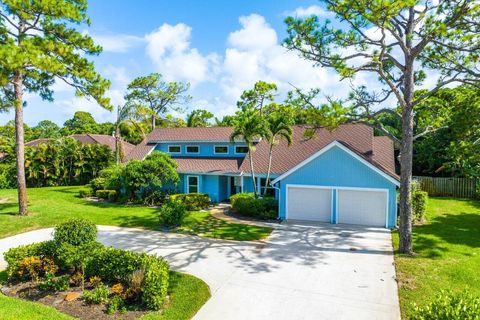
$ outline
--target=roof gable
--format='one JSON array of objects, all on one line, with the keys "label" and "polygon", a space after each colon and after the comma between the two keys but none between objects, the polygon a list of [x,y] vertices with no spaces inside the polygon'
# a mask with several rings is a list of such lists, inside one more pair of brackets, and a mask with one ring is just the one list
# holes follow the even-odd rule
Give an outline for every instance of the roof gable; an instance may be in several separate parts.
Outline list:
[{"label": "roof gable", "polygon": [[339,142],[335,140],[320,150],[287,171],[274,180],[272,181],[272,185],[282,180],[293,173],[300,169],[320,156],[335,147],[339,148],[350,155],[357,160],[378,174],[394,184],[398,186],[399,184],[398,179],[388,174],[370,162],[368,161],[357,152],[356,152],[344,144]]}]

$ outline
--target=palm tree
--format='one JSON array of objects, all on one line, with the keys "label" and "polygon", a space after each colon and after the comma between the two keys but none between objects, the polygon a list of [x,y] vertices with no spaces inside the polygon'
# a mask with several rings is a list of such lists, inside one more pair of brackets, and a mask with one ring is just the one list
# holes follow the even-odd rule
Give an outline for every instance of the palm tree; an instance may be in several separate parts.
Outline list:
[{"label": "palm tree", "polygon": [[255,147],[254,143],[256,138],[266,135],[264,118],[259,116],[255,110],[249,109],[244,109],[246,110],[236,112],[236,118],[234,122],[234,128],[229,140],[233,142],[239,138],[243,139],[248,148],[248,152],[250,165],[250,169],[252,178],[254,194],[257,195],[257,187],[255,179],[254,166],[253,152],[255,151]]},{"label": "palm tree", "polygon": [[117,106],[117,116],[115,124],[115,152],[116,160],[117,164],[124,160],[124,156],[123,144],[121,138],[121,132],[120,127],[122,124],[126,124],[130,123],[141,132],[143,137],[145,136],[144,132],[142,128],[139,124],[137,120],[139,118],[143,115],[139,111],[136,105],[128,103],[123,106]]},{"label": "palm tree", "polygon": [[288,145],[290,146],[292,142],[293,129],[292,128],[294,118],[290,108],[286,106],[280,105],[275,104],[277,103],[273,103],[268,106],[268,114],[266,122],[266,134],[263,136],[267,141],[269,145],[269,153],[267,174],[265,184],[263,195],[266,194],[270,178],[273,150],[274,146],[278,144],[277,138],[286,140]]}]

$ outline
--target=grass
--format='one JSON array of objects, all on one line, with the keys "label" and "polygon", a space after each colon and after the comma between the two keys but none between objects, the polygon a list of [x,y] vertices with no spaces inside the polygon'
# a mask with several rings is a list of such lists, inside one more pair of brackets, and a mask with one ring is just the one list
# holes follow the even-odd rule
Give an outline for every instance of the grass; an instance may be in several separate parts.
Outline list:
[{"label": "grass", "polygon": [[[175,272],[171,272],[170,291],[170,302],[166,309],[160,312],[155,312],[149,313],[141,318],[148,320],[183,320],[191,319],[205,302],[210,298],[210,291],[208,285],[201,280],[191,275]],[[51,307],[32,302],[8,297],[0,293],[0,319],[10,320],[23,319],[47,320],[54,319],[74,319],[62,313]],[[0,272],[0,283],[6,280],[6,272]]]},{"label": "grass", "polygon": [[176,230],[179,232],[221,239],[232,240],[248,241],[261,239],[266,237],[271,233],[272,229],[267,227],[256,226],[244,224],[229,223],[223,220],[214,217],[207,212],[191,212],[184,221],[181,227]]},{"label": "grass", "polygon": [[[433,299],[440,290],[450,290],[454,292],[460,292],[467,289],[477,296],[480,296],[480,201],[443,198],[429,198],[426,215],[427,223],[413,228],[413,247],[415,252],[415,256],[407,256],[396,253],[395,257],[399,290],[402,318],[410,318],[413,310],[413,303],[423,305]],[[394,247],[398,250],[398,234],[394,233],[393,237]]]},{"label": "grass", "polygon": [[[17,209],[16,190],[0,190],[0,238],[36,229],[54,226],[72,217],[79,217],[88,219],[99,225],[110,225],[126,227],[139,227],[154,230],[160,230],[157,209],[140,206],[130,206],[118,204],[92,202],[78,197],[78,193],[81,187],[53,187],[49,188],[32,188],[28,190],[29,202],[29,216],[22,217],[15,214]],[[191,212],[185,222],[185,232],[196,234],[195,230],[199,231],[206,230],[203,236],[234,240],[257,240],[269,235],[272,230],[271,228],[229,223],[212,217],[208,212]]]}]

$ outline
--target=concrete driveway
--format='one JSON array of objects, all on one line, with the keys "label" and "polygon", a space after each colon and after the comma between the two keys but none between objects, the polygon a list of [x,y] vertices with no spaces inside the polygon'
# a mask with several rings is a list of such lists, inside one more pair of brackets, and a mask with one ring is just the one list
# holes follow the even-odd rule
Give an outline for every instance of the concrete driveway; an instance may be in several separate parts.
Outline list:
[{"label": "concrete driveway", "polygon": [[[390,234],[389,230],[346,226],[334,226],[326,224],[313,226],[283,225],[278,227],[266,241],[253,243],[227,241],[134,229],[100,226],[99,239],[104,244],[137,251],[144,251],[164,256],[174,269],[195,275],[208,283],[212,292],[212,297],[198,313],[194,319],[222,320],[230,319],[399,319],[400,315]],[[0,254],[10,247],[25,243],[44,240],[50,238],[51,229],[43,229],[0,240]]]}]

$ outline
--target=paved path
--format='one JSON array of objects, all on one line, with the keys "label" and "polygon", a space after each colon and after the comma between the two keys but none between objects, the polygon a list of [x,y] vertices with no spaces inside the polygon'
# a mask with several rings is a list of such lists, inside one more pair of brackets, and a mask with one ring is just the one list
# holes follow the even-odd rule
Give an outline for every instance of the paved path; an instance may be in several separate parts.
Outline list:
[{"label": "paved path", "polygon": [[[169,261],[173,269],[193,274],[207,282],[212,292],[212,297],[198,313],[194,319],[222,320],[229,319],[400,319],[390,234],[388,230],[326,225],[313,226],[280,225],[265,242],[234,242],[136,229],[99,226],[99,241],[107,245],[162,255]],[[0,254],[14,246],[50,238],[51,229],[43,229],[0,240]],[[0,258],[0,270],[3,262]]]}]

